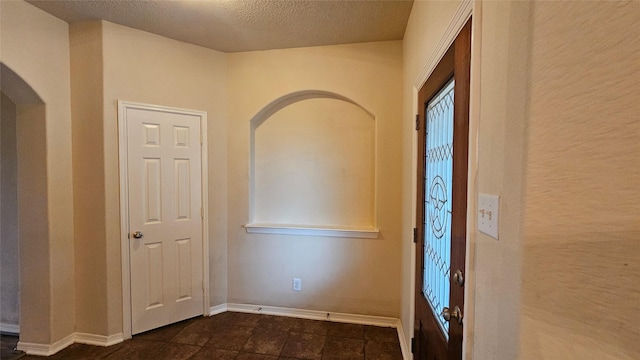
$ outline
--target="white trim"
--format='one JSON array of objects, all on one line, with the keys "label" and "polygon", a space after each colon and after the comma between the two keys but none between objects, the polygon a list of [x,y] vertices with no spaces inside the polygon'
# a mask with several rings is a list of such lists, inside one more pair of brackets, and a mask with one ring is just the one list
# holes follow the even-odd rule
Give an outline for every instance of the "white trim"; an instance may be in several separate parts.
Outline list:
[{"label": "white trim", "polygon": [[228,311],[228,308],[226,303],[218,305],[217,305],[210,308],[209,313],[210,316],[216,315],[224,312]]},{"label": "white trim", "polygon": [[390,317],[342,313],[326,311],[299,309],[249,304],[226,303],[227,311],[272,315],[317,320],[325,320],[335,322],[358,324],[397,328],[399,323],[399,319]]},{"label": "white trim", "polygon": [[137,109],[157,111],[171,113],[191,115],[200,117],[202,146],[201,147],[201,168],[202,206],[204,214],[202,219],[203,261],[203,279],[202,283],[203,295],[203,315],[207,315],[209,310],[209,247],[208,224],[208,195],[207,128],[207,112],[201,111],[118,100],[118,124],[120,187],[120,222],[122,274],[123,320],[123,339],[132,339],[131,296],[130,271],[129,266],[130,262],[129,241],[128,236],[129,232],[128,193],[127,152],[126,109]]},{"label": "white trim", "polygon": [[403,328],[401,320],[398,320],[397,326],[397,330],[398,336],[399,341],[403,357],[404,360],[411,360],[412,358],[411,348],[410,344],[407,343],[407,340],[404,334],[404,328]]},{"label": "white trim", "polygon": [[210,246],[209,241],[209,229],[208,224],[209,212],[208,203],[209,199],[208,190],[208,136],[207,125],[208,123],[207,112],[202,111],[197,113],[201,114],[201,120],[200,122],[201,128],[201,198],[202,196],[201,206],[203,210],[202,221],[203,260],[203,282],[202,286],[204,294],[203,303],[203,314],[205,315],[209,312],[210,296],[210,265],[209,250]]},{"label": "white trim", "polygon": [[379,233],[379,229],[373,227],[369,228],[356,227],[352,228],[342,227],[335,227],[307,225],[295,225],[273,224],[246,224],[244,226],[247,233],[295,235],[318,236],[333,237],[356,238],[378,238]]},{"label": "white trim", "polygon": [[[410,279],[409,294],[409,310],[408,327],[409,333],[407,334],[409,339],[413,339],[415,332],[415,319],[416,315],[415,310],[416,286],[416,275],[417,247],[415,242],[410,245],[410,268],[409,275]],[[418,182],[417,177],[417,151],[418,131],[412,130],[411,169],[411,224],[408,230],[408,234],[412,235],[412,231],[416,225],[417,209],[417,186]],[[412,115],[418,108],[418,100],[419,90],[414,87],[412,90]],[[410,123],[414,125],[413,120],[413,116]]]},{"label": "white trim", "polygon": [[123,333],[120,333],[108,336],[76,332],[71,334],[64,338],[52,344],[46,344],[30,343],[19,341],[16,348],[30,355],[45,356],[49,356],[53,355],[67,347],[75,343],[106,347],[120,343],[124,341]]},{"label": "white trim", "polygon": [[20,332],[20,326],[15,324],[1,323],[0,324],[0,332],[7,334],[19,334]]},{"label": "white trim", "polygon": [[30,355],[45,356],[49,356],[54,354],[62,350],[70,345],[74,343],[75,335],[77,334],[73,333],[62,339],[52,344],[44,344],[30,343],[19,341],[17,345],[17,350],[21,350]]},{"label": "white trim", "polygon": [[124,120],[126,116],[126,108],[124,102],[118,101],[118,124],[119,156],[119,169],[120,177],[119,182],[120,186],[120,216],[121,256],[122,278],[123,314],[123,332],[125,340],[132,338],[131,301],[130,276],[130,260],[129,241],[128,237],[129,231],[128,178],[127,146],[126,125]]},{"label": "white trim", "polygon": [[430,56],[425,63],[414,83],[414,87],[419,90],[427,80],[457,36],[464,25],[471,16],[473,11],[473,0],[463,0],[457,10],[447,28]]},{"label": "white trim", "polygon": [[75,343],[79,343],[83,344],[106,347],[120,343],[124,341],[124,337],[123,333],[116,334],[107,336],[85,333],[75,333]]}]

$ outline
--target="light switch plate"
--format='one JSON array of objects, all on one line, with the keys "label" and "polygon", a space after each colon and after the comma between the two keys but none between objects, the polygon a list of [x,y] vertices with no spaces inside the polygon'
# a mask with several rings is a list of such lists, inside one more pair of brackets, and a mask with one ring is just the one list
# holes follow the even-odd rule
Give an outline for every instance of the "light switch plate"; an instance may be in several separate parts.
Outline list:
[{"label": "light switch plate", "polygon": [[477,222],[479,231],[491,236],[496,239],[498,239],[498,230],[499,208],[499,195],[479,194],[478,203],[478,218]]},{"label": "light switch plate", "polygon": [[293,283],[292,290],[295,291],[301,291],[301,279],[299,278],[293,278]]}]

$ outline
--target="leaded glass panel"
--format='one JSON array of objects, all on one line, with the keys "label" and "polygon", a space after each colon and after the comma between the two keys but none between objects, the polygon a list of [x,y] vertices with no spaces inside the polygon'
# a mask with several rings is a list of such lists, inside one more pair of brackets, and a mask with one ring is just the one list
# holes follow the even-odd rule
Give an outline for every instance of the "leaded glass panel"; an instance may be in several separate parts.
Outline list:
[{"label": "leaded glass panel", "polygon": [[450,277],[452,202],[453,144],[453,126],[454,80],[452,79],[426,106],[426,122],[425,129],[426,133],[424,166],[425,172],[424,185],[425,189],[424,206],[425,221],[423,225],[424,245],[423,293],[431,307],[446,338],[448,339],[449,324],[439,315],[444,307],[449,307],[450,285]]}]

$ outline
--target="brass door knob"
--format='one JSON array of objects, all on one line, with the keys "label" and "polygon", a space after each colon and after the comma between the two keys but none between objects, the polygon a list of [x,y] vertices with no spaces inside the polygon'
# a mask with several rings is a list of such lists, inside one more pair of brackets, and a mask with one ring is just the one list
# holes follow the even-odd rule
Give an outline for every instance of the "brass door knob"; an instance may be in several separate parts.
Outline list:
[{"label": "brass door knob", "polygon": [[458,306],[455,306],[453,310],[451,310],[447,307],[444,307],[441,314],[445,320],[450,322],[451,320],[452,319],[456,319],[459,324],[462,324],[463,320],[463,317],[462,312]]}]

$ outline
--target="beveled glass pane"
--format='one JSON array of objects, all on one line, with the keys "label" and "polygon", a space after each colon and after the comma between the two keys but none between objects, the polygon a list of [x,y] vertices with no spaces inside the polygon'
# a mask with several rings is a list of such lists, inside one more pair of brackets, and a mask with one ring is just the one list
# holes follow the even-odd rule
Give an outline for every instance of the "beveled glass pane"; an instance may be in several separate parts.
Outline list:
[{"label": "beveled glass pane", "polygon": [[450,286],[451,230],[453,151],[453,125],[454,81],[453,79],[426,105],[425,167],[425,177],[424,181],[425,193],[424,207],[425,215],[425,221],[423,225],[424,245],[423,294],[428,301],[445,336],[448,340],[449,323],[445,321],[440,314],[443,308],[449,306]]}]

